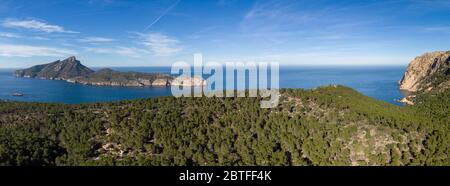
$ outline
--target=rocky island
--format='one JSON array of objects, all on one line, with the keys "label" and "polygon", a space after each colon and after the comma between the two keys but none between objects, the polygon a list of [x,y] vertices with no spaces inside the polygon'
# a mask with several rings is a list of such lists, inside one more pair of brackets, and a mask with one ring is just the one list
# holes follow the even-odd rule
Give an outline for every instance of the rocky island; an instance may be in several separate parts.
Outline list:
[{"label": "rocky island", "polygon": [[206,86],[206,81],[200,77],[174,77],[169,75],[156,73],[126,72],[115,71],[107,68],[95,71],[81,64],[82,63],[73,56],[63,60],[58,60],[54,62],[46,64],[38,65],[25,69],[15,71],[15,76],[19,77],[34,78],[57,80],[63,80],[72,83],[78,83],[87,85],[104,86],[115,86],[134,87],[157,86]]},{"label": "rocky island", "polygon": [[400,101],[410,105],[414,104],[414,100],[417,95],[422,94],[428,92],[439,92],[446,89],[450,87],[450,51],[439,51],[435,52],[429,52],[417,57],[413,60],[409,64],[405,73],[401,80],[399,81],[400,89],[406,92],[407,96]]}]

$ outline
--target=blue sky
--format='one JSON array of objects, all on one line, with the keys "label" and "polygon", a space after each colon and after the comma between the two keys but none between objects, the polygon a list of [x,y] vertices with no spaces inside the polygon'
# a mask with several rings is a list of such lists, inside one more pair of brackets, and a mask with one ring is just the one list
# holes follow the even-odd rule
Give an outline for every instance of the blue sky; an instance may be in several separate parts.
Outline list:
[{"label": "blue sky", "polygon": [[450,0],[398,0],[384,1],[374,0],[342,1],[330,0],[290,1],[254,0],[154,0],[150,1],[126,0],[0,0],[0,68],[23,67],[52,61],[74,55],[88,66],[168,66],[177,61],[192,62],[194,53],[203,53],[205,61],[225,62],[230,61],[275,61],[288,65],[404,65],[414,57],[428,51],[450,50]]}]

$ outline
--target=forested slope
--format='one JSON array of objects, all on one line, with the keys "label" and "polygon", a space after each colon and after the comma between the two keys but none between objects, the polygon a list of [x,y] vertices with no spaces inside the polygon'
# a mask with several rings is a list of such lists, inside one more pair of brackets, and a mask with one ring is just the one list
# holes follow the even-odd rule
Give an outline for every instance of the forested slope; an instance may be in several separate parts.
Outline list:
[{"label": "forested slope", "polygon": [[396,106],[367,97],[349,88],[340,86],[327,86],[310,90],[296,89],[282,89],[280,105],[273,109],[260,109],[259,98],[182,98],[166,97],[110,103],[72,105],[33,103],[0,102],[0,164],[5,165],[197,165],[201,166],[208,165],[450,165],[450,125],[450,90],[433,94],[419,96],[416,106]]}]

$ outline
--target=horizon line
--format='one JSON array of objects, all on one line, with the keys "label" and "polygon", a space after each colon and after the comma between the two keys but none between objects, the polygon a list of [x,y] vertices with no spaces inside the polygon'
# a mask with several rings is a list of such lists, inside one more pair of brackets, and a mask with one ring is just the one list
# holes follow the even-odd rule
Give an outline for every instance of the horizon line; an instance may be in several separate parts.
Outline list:
[{"label": "horizon line", "polygon": [[[283,67],[405,67],[409,64],[281,64],[278,66]],[[141,66],[88,66],[84,65],[87,67],[92,68],[140,68],[161,67],[172,67],[169,65],[161,65]],[[29,68],[37,65],[33,65],[32,66],[26,67],[0,67],[0,69],[18,69]],[[42,65],[43,64],[38,64],[38,65]]]}]

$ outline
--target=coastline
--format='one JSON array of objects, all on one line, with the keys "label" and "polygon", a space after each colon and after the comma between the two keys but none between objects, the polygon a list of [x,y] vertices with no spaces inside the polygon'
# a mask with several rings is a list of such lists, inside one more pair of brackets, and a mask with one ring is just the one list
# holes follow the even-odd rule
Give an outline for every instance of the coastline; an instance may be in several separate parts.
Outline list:
[{"label": "coastline", "polygon": [[[36,78],[16,78],[12,70],[1,71],[0,79],[7,84],[0,88],[0,92],[4,92],[3,97],[0,93],[0,98],[10,99],[29,102],[53,102],[73,104],[80,103],[109,102],[138,99],[150,97],[157,97],[170,95],[170,86],[128,87],[121,87],[95,86],[71,83],[63,81],[46,80],[42,81]],[[375,69],[371,68],[339,68],[339,69],[315,66],[306,68],[302,67],[294,68],[280,68],[280,88],[289,88],[312,89],[323,85],[336,84],[347,86],[352,88],[365,95],[394,105],[401,106],[405,104],[396,101],[404,96],[398,89],[397,81],[404,72],[404,67],[379,67]],[[152,67],[141,67],[137,68],[129,67],[120,68],[116,67],[112,69],[123,72],[134,71],[146,73],[159,73],[166,74],[170,73],[170,68]],[[27,94],[21,98],[12,97],[11,94],[17,91]],[[39,87],[39,91],[34,90]],[[365,76],[365,79],[360,78]],[[52,97],[47,96],[52,94]],[[17,87],[19,84],[21,88]]]}]

